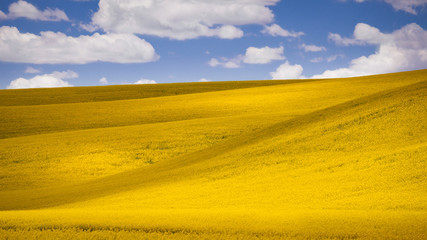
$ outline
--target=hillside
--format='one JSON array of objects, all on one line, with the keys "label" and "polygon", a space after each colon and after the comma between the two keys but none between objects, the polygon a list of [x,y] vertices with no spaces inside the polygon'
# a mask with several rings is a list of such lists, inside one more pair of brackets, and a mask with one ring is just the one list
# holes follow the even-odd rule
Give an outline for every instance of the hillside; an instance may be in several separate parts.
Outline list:
[{"label": "hillside", "polygon": [[[248,82],[238,88],[230,81],[230,87],[206,91],[195,91],[172,96],[168,94],[137,98],[133,96],[112,100],[92,101],[90,97],[69,103],[60,100],[37,105],[5,104],[1,107],[0,142],[0,217],[0,235],[19,238],[143,238],[183,239],[187,238],[282,239],[425,239],[427,235],[427,171],[427,70],[355,78],[289,82],[285,84],[252,85]],[[97,94],[102,90],[91,89]]]},{"label": "hillside", "polygon": [[178,95],[196,93],[216,91],[265,86],[294,83],[297,81],[281,80],[263,80],[261,81],[249,81],[215,82],[191,83],[148,84],[123,85],[105,86],[87,87],[43,88],[0,91],[0,106],[14,106],[37,105],[68,103],[90,102],[101,101],[109,101],[147,98]]}]

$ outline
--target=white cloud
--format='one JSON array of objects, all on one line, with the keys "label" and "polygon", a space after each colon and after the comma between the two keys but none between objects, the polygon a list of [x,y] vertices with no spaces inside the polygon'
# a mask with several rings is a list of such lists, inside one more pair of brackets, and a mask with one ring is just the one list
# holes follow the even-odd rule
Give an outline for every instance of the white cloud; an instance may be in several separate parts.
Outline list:
[{"label": "white cloud", "polygon": [[315,52],[326,51],[326,48],[322,46],[311,45],[307,45],[303,43],[303,44],[300,45],[300,48],[304,49],[305,52]]},{"label": "white cloud", "polygon": [[241,63],[252,64],[266,64],[271,62],[274,60],[283,60],[286,58],[283,54],[284,50],[283,46],[276,48],[271,48],[267,46],[262,48],[250,47],[246,49],[245,55],[240,54],[233,58],[229,58],[223,57],[219,59],[215,58],[211,58],[208,64],[212,67],[221,66],[225,68],[237,68],[241,67]]},{"label": "white cloud", "polygon": [[283,56],[284,50],[283,46],[282,46],[278,48],[271,48],[267,46],[266,47],[260,48],[251,47],[247,48],[243,60],[244,63],[253,64],[265,64],[269,63],[274,60],[283,60],[286,58]]},{"label": "white cloud", "polygon": [[25,73],[40,73],[41,71],[32,67],[27,67],[25,71]]},{"label": "white cloud", "polygon": [[343,46],[356,45],[361,45],[364,44],[360,41],[356,39],[350,38],[344,38],[339,35],[340,34],[333,33],[329,33],[328,35],[328,39],[333,41],[335,44]]},{"label": "white cloud", "polygon": [[134,35],[124,34],[107,34],[103,35],[96,33],[90,36],[84,35],[77,37],[68,36],[62,33],[57,33],[49,31],[40,33],[40,35],[36,35],[31,33],[20,33],[16,27],[4,26],[0,28],[0,61],[22,63],[47,64],[83,64],[96,61],[120,63],[139,63],[155,61],[159,58],[151,44],[140,38]]},{"label": "white cloud", "polygon": [[58,8],[52,9],[48,8],[43,11],[38,10],[33,4],[20,0],[16,2],[9,5],[9,12],[7,15],[0,11],[0,19],[11,19],[20,18],[20,17],[29,19],[33,20],[48,21],[70,21],[64,11],[57,9]]},{"label": "white cloud", "polygon": [[205,78],[201,78],[198,82],[209,82],[212,81]]},{"label": "white cloud", "polygon": [[272,24],[271,26],[264,26],[264,28],[262,31],[262,33],[267,34],[274,36],[291,37],[298,37],[304,35],[304,33],[303,32],[299,32],[289,31],[283,28],[276,24]]},{"label": "white cloud", "polygon": [[232,1],[224,0],[217,1],[205,0],[169,0],[157,1],[149,0],[145,1],[135,0],[100,0],[99,5],[99,10],[92,16],[92,25],[98,26],[106,32],[144,34],[181,40],[198,38],[199,37],[216,37],[228,39],[238,38],[243,36],[243,31],[235,26],[253,24],[266,24],[271,23],[274,19],[274,13],[267,7],[273,5],[280,0],[236,0]]},{"label": "white cloud", "polygon": [[101,77],[103,78],[99,79],[99,83],[104,85],[108,84],[108,81],[106,77]]},{"label": "white cloud", "polygon": [[226,25],[214,30],[216,30],[215,36],[216,34],[219,38],[226,39],[230,39],[241,38],[244,34],[242,30],[231,25]]},{"label": "white cloud", "polygon": [[302,75],[303,69],[303,67],[302,66],[297,64],[293,65],[291,65],[287,60],[286,62],[278,67],[275,72],[270,72],[272,79],[299,79],[306,78]]},{"label": "white cloud", "polygon": [[6,89],[11,89],[32,88],[45,88],[62,87],[66,87],[73,86],[68,82],[63,79],[68,79],[77,78],[78,74],[70,70],[62,72],[54,72],[50,74],[38,75],[34,77],[29,79],[21,78],[16,79],[10,82]]},{"label": "white cloud", "polygon": [[215,58],[211,58],[208,63],[211,67],[222,66],[222,67],[231,69],[234,68],[238,68],[241,66],[241,62],[243,58],[243,56],[242,55],[238,55],[237,57],[229,59],[230,58],[223,57],[220,59]]},{"label": "white cloud", "polygon": [[417,14],[416,9],[418,7],[425,6],[423,5],[427,4],[427,0],[386,0],[384,1],[392,5],[395,10],[402,10],[408,12],[408,13]]},{"label": "white cloud", "polygon": [[221,65],[221,62],[216,58],[212,58],[208,61],[208,65],[212,66],[210,67],[215,67]]},{"label": "white cloud", "polygon": [[147,79],[141,78],[141,79],[133,83],[136,84],[156,84],[158,83],[154,80]]},{"label": "white cloud", "polygon": [[333,41],[338,45],[344,46],[357,45],[378,44],[389,41],[392,41],[392,37],[389,35],[381,33],[378,29],[370,26],[369,24],[360,23],[356,25],[353,36],[352,38],[342,38],[339,34],[333,33],[329,33],[328,38]]},{"label": "white cloud", "polygon": [[[384,0],[385,2],[389,4],[396,10],[400,10],[416,15],[417,13],[416,9],[417,7],[421,7],[427,4],[427,0]],[[360,2],[364,2],[367,0],[354,0],[357,2],[362,3]]]},{"label": "white cloud", "polygon": [[[372,45],[376,45],[377,49],[375,53],[369,56],[364,56],[351,60],[349,68],[342,68],[334,70],[328,70],[321,74],[313,76],[313,78],[325,78],[348,77],[404,71],[418,69],[423,69],[427,67],[427,31],[415,23],[409,24],[391,33],[382,33],[376,28],[362,23],[356,25],[353,38],[348,39],[352,41],[346,41],[347,45],[353,44]],[[342,40],[341,36],[338,35]]]}]

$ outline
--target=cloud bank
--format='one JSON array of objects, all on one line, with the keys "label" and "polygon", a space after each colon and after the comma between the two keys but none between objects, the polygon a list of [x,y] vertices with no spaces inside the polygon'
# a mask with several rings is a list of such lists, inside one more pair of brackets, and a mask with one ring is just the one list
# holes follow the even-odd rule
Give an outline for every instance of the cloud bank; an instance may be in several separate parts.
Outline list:
[{"label": "cloud bank", "polygon": [[427,31],[415,23],[409,24],[389,34],[383,33],[378,29],[367,24],[360,23],[355,26],[354,35],[352,38],[344,38],[337,34],[330,34],[329,38],[339,45],[349,46],[350,45],[373,45],[377,46],[376,52],[369,56],[363,56],[352,60],[349,67],[332,70],[328,70],[321,74],[312,76],[315,78],[328,78],[347,77],[367,75],[422,69],[427,67]]},{"label": "cloud bank", "polygon": [[7,89],[11,89],[34,88],[45,88],[64,87],[68,87],[73,86],[68,82],[63,79],[71,79],[79,77],[77,73],[70,70],[66,71],[60,72],[54,72],[50,74],[38,75],[34,77],[29,79],[23,78],[19,78],[12,81],[10,83],[7,87]]},{"label": "cloud bank", "polygon": [[124,1],[118,0],[100,0],[99,5],[99,10],[92,16],[92,25],[96,26],[107,32],[134,34],[144,34],[180,40],[191,39],[202,37],[216,37],[226,39],[231,39],[243,37],[243,31],[236,26],[252,24],[260,24],[262,25],[270,23],[274,20],[274,15],[268,7],[273,5],[280,0],[236,0],[232,1],[224,0],[213,1],[209,0],[174,0],[152,1],[128,0]]},{"label": "cloud bank", "polygon": [[22,33],[15,27],[4,26],[0,28],[0,61],[20,63],[47,64],[84,64],[97,61],[119,63],[142,63],[155,61],[159,58],[151,44],[142,39],[130,34],[103,34],[96,33],[90,36],[84,35],[77,37],[71,37],[59,32],[56,33],[51,31],[41,32],[39,36],[31,33]]}]

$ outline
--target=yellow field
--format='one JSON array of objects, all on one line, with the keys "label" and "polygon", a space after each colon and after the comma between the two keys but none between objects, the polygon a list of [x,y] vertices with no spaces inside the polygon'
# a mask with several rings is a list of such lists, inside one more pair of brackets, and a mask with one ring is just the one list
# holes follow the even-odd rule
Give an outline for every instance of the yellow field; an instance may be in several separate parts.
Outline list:
[{"label": "yellow field", "polygon": [[209,86],[196,83],[179,85],[180,91],[171,94],[171,85],[157,85],[143,94],[127,85],[125,91],[119,86],[111,99],[106,92],[114,92],[114,86],[107,88],[79,88],[71,91],[66,99],[51,89],[0,91],[0,99],[5,99],[0,109],[0,237],[6,239],[264,239],[427,239],[427,70],[355,78],[282,82],[240,82]]}]

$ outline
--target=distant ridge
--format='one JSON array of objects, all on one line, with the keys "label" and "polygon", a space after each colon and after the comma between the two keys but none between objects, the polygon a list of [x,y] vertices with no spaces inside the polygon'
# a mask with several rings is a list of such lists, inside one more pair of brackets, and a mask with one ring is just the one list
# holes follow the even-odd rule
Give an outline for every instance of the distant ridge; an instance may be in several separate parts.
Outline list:
[{"label": "distant ridge", "polygon": [[251,81],[229,81],[207,82],[174,83],[156,84],[143,84],[121,85],[98,86],[80,87],[46,88],[20,89],[0,90],[0,106],[13,106],[38,105],[68,103],[73,103],[92,102],[137,99],[197,93],[226,90],[266,86],[312,81],[313,80],[255,80]]}]

